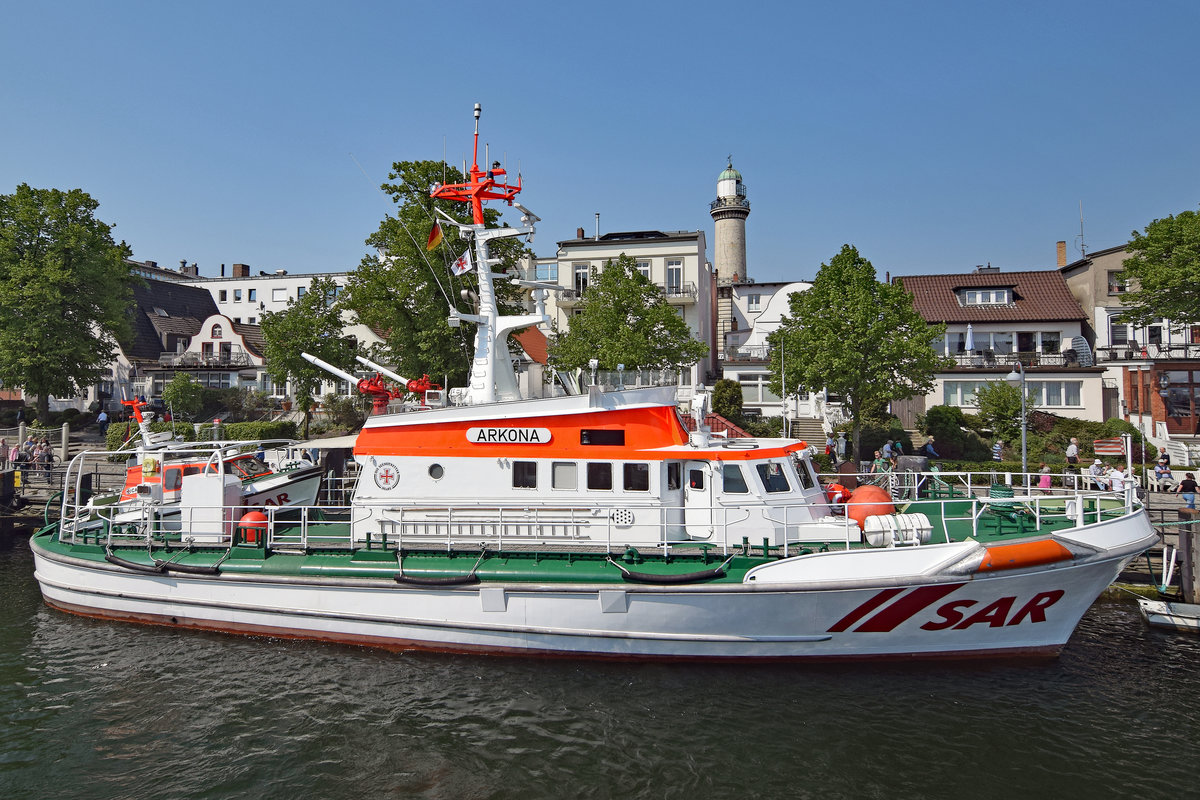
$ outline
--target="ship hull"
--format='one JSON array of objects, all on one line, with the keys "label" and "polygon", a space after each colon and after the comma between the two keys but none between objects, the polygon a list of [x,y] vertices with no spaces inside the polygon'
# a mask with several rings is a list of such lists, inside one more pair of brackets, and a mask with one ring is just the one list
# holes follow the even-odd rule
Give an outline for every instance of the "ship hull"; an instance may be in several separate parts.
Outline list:
[{"label": "ship hull", "polygon": [[878,577],[863,581],[663,586],[502,582],[456,587],[406,587],[386,578],[300,576],[147,574],[49,549],[34,537],[36,576],[48,605],[80,615],[237,633],[314,639],[387,648],[517,655],[628,659],[691,659],[722,660],[926,658],[1053,655],[1065,644],[1084,612],[1129,560],[1150,543],[1133,535],[1125,545],[1080,561],[987,574]]}]

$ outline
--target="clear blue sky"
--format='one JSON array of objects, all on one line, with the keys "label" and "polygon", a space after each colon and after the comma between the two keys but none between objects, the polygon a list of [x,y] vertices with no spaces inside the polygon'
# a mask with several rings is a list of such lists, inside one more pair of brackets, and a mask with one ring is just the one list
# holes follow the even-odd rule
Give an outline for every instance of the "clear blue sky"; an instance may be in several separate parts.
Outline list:
[{"label": "clear blue sky", "polygon": [[1151,220],[1200,205],[1199,2],[1168,0],[1147,3],[1043,2],[790,3],[158,2],[7,2],[0,31],[0,194],[26,182],[36,187],[84,188],[138,257],[174,267],[184,258],[212,277],[222,263],[299,272],[354,269],[389,205],[377,189],[393,161],[468,157],[474,102],[483,104],[482,140],[525,179],[524,203],[543,218],[534,250],[542,256],[601,214],[601,230],[713,228],[707,209],[728,153],[744,176],[753,208],[748,223],[749,275],[759,281],[807,279],[846,242],[853,243],[883,273],[958,272],[986,262],[1008,269],[1053,267],[1057,239],[1077,258],[1081,200],[1089,251],[1121,244]]}]

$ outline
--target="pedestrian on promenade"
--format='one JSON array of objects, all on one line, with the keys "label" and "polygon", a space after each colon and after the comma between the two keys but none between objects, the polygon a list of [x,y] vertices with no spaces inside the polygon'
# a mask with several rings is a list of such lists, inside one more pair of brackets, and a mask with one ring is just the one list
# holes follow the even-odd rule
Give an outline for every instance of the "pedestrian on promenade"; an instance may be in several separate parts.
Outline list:
[{"label": "pedestrian on promenade", "polygon": [[997,440],[992,447],[992,460],[999,462],[1002,461],[1003,444],[1003,440]]},{"label": "pedestrian on promenade", "polygon": [[105,436],[109,425],[109,418],[105,410],[101,409],[96,421],[101,435],[103,438]]},{"label": "pedestrian on promenade", "polygon": [[934,437],[930,435],[924,445],[923,450],[928,457],[935,458],[940,458],[940,454],[936,451],[934,443]]},{"label": "pedestrian on promenade", "polygon": [[1039,470],[1040,474],[1038,487],[1044,494],[1049,494],[1052,484],[1051,469],[1045,462],[1041,462]]},{"label": "pedestrian on promenade", "polygon": [[1175,487],[1174,491],[1181,494],[1187,508],[1192,509],[1196,509],[1195,500],[1196,502],[1197,483],[1193,473],[1187,472],[1183,480]]}]

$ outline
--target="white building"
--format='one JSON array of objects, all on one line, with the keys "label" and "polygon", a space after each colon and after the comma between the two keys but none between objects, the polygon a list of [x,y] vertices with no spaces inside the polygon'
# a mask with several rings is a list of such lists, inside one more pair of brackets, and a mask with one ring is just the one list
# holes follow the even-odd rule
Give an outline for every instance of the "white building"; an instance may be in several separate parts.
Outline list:
[{"label": "white building", "polygon": [[710,345],[710,356],[697,364],[682,380],[683,385],[689,386],[705,381],[716,364],[713,328],[714,283],[712,266],[707,257],[704,231],[651,231],[617,232],[586,238],[581,227],[576,238],[558,242],[557,254],[551,258],[538,258],[526,276],[531,279],[556,283],[563,288],[551,294],[547,301],[547,311],[560,332],[568,330],[573,317],[581,313],[581,302],[593,269],[601,270],[606,262],[627,255],[636,260],[639,271],[661,290],[668,304],[677,310],[695,338]]}]

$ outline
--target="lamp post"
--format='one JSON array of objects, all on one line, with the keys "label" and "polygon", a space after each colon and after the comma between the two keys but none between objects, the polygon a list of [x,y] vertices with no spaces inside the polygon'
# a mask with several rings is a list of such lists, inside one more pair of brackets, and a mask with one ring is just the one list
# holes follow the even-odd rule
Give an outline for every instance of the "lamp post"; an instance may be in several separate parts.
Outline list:
[{"label": "lamp post", "polygon": [[1020,387],[1021,403],[1021,449],[1022,471],[1026,485],[1028,485],[1027,450],[1026,382],[1023,364],[1017,360],[1013,369],[1005,378],[1006,382],[1011,385]]}]

